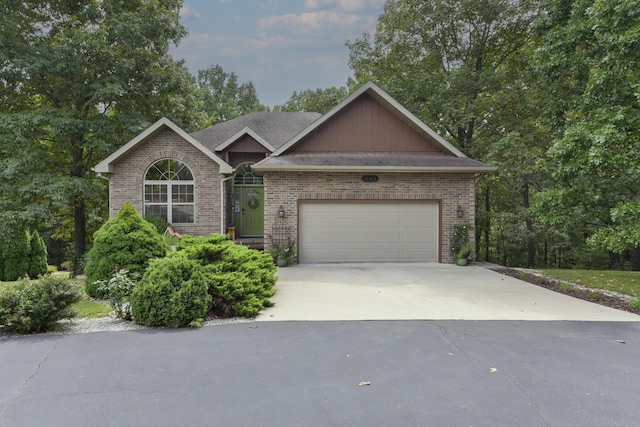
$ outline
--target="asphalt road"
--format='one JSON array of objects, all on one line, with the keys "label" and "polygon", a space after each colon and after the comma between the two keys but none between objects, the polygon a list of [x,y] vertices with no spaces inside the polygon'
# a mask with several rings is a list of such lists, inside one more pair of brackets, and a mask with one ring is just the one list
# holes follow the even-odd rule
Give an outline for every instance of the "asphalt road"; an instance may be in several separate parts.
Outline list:
[{"label": "asphalt road", "polygon": [[0,340],[0,426],[359,426],[630,426],[639,424],[640,382],[640,323],[634,322],[407,321],[371,321],[367,322],[261,322],[179,330],[145,330],[110,333],[21,337]]}]

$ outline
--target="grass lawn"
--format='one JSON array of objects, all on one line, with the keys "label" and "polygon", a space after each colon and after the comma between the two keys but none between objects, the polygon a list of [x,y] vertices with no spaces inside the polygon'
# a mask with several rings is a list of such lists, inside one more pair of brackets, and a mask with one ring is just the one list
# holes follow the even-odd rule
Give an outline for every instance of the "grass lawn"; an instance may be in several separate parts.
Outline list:
[{"label": "grass lawn", "polygon": [[640,272],[622,271],[596,270],[550,269],[544,269],[543,272],[551,277],[579,284],[587,287],[605,290],[613,291],[635,297],[640,297]]},{"label": "grass lawn", "polygon": [[[72,309],[78,313],[78,317],[83,318],[95,318],[104,317],[110,314],[114,310],[111,306],[102,302],[92,301],[87,298],[73,305],[72,304]],[[0,292],[2,292],[3,288],[19,282],[0,282]],[[83,284],[80,281],[79,284]]]},{"label": "grass lawn", "polygon": [[78,317],[87,318],[96,318],[108,316],[113,310],[111,306],[101,302],[92,301],[87,299],[88,300],[83,300],[73,305],[72,309],[80,314]]}]

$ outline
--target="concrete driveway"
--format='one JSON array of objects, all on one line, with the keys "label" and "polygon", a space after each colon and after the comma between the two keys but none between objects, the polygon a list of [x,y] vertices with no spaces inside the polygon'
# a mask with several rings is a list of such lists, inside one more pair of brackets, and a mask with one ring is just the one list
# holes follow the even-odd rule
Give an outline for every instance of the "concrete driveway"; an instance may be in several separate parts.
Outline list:
[{"label": "concrete driveway", "polygon": [[460,267],[455,265],[431,263],[409,263],[405,264],[321,264],[299,265],[278,269],[277,293],[273,299],[275,306],[264,310],[258,317],[258,321],[288,321],[293,320],[310,321],[333,320],[564,320],[587,321],[640,321],[640,316],[569,297],[495,272],[479,266]]}]

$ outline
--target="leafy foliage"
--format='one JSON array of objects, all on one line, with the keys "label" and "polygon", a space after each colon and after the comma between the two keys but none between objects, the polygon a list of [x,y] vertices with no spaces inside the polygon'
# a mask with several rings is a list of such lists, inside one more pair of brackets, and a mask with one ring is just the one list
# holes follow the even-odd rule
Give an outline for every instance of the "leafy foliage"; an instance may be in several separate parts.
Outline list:
[{"label": "leafy foliage", "polygon": [[163,234],[170,225],[167,220],[159,216],[151,214],[147,214],[144,219],[154,225],[159,234]]},{"label": "leafy foliage", "polygon": [[471,155],[475,129],[483,124],[484,98],[498,89],[504,82],[504,75],[499,69],[506,59],[517,54],[519,48],[527,42],[535,14],[536,2],[527,0],[510,1],[500,0],[436,0],[432,1],[412,0],[390,0],[385,5],[383,14],[379,18],[374,38],[367,34],[355,41],[346,43],[351,53],[349,62],[358,82],[375,81],[424,121],[455,140],[462,151]]},{"label": "leafy foliage", "polygon": [[211,309],[212,313],[221,317],[239,316],[244,317],[250,317],[255,315],[264,308],[272,305],[269,299],[275,294],[274,286],[277,279],[275,275],[276,268],[270,255],[238,245],[229,240],[226,235],[215,234],[205,237],[184,237],[176,253],[171,255],[196,261],[202,268],[208,287],[208,291],[212,298]]},{"label": "leafy foliage", "polygon": [[150,259],[164,257],[168,249],[162,237],[153,225],[142,218],[131,203],[126,202],[115,217],[106,222],[94,235],[94,245],[89,253],[89,258],[85,270],[87,281],[86,293],[93,297],[98,297],[102,295],[98,288],[97,281],[108,281],[112,276],[113,272],[124,269],[141,277],[148,265]]},{"label": "leafy foliage", "polygon": [[314,91],[310,89],[299,92],[294,91],[290,98],[282,105],[275,106],[273,111],[296,112],[317,112],[323,114],[327,113],[345,99],[349,93],[347,88],[341,87],[330,87],[332,88],[321,89],[319,88]]},{"label": "leafy foliage", "polygon": [[121,269],[113,274],[111,278],[108,282],[102,281],[97,281],[97,291],[108,299],[110,304],[114,309],[116,316],[124,320],[131,320],[132,318],[130,299],[132,293],[136,285],[135,281],[130,278],[127,270]]},{"label": "leafy foliage", "polygon": [[85,0],[68,2],[50,1],[10,1],[0,2],[0,39],[2,43],[0,54],[0,193],[0,226],[10,229],[38,228],[44,225],[56,227],[56,237],[74,240],[76,262],[85,254],[88,233],[106,214],[106,184],[90,170],[95,164],[160,117],[165,115],[188,130],[197,121],[198,101],[195,82],[182,63],[174,61],[168,54],[169,44],[178,42],[186,31],[179,23],[180,0],[155,1]]},{"label": "leafy foliage", "polygon": [[634,269],[640,270],[640,231],[637,227],[640,197],[640,104],[638,89],[640,82],[637,53],[640,3],[636,0],[626,1],[577,0],[570,2],[552,2],[549,14],[540,24],[543,40],[535,65],[548,76],[548,84],[556,95],[548,106],[548,117],[555,118],[561,133],[555,140],[549,152],[559,187],[552,190],[564,202],[559,209],[573,213],[567,221],[560,221],[556,212],[550,210],[548,203],[554,200],[549,196],[539,210],[543,219],[568,229],[578,228],[584,235],[591,236],[587,241],[592,245],[617,253],[632,250]]},{"label": "leafy foliage", "polygon": [[51,329],[55,322],[61,319],[75,317],[70,307],[81,300],[83,294],[80,288],[67,278],[58,276],[46,276],[38,280],[23,280],[12,285],[0,288],[0,324],[6,326],[9,330],[19,333],[33,333],[45,331]]},{"label": "leafy foliage", "polygon": [[237,76],[234,72],[228,73],[219,65],[214,65],[198,71],[197,83],[203,106],[202,107],[206,117],[204,125],[209,126],[247,114],[254,111],[265,111],[269,109],[260,103],[254,86],[252,82],[243,83],[239,85]]},{"label": "leafy foliage", "polygon": [[44,241],[40,236],[37,230],[34,230],[30,238],[30,246],[31,250],[30,253],[28,275],[32,278],[36,278],[41,275],[44,275],[48,273],[47,255],[47,249]]},{"label": "leafy foliage", "polygon": [[195,261],[179,257],[169,257],[153,261],[143,277],[133,291],[131,298],[132,313],[136,323],[152,327],[161,326],[171,327],[198,326],[204,319],[210,306],[211,296],[207,294],[208,287],[203,268]]},{"label": "leafy foliage", "polygon": [[6,245],[2,248],[2,255],[4,267],[4,272],[1,279],[8,281],[13,281],[23,277],[28,274],[31,249],[30,236],[28,232],[24,231],[16,234],[9,240],[10,244]]},{"label": "leafy foliage", "polygon": [[454,227],[454,233],[451,247],[453,258],[456,261],[462,259],[466,259],[473,258],[473,246],[470,239],[470,233],[473,229],[472,224],[456,224]]}]

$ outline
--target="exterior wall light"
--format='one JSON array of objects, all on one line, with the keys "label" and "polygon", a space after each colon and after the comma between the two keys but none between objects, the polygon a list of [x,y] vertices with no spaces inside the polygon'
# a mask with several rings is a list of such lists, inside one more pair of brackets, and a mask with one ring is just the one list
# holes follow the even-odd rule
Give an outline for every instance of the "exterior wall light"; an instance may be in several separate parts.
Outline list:
[{"label": "exterior wall light", "polygon": [[456,214],[458,218],[463,218],[464,216],[464,211],[462,207],[458,205],[458,206],[456,210]]},{"label": "exterior wall light", "polygon": [[283,218],[284,218],[285,214],[284,208],[281,204],[278,209],[278,217]]}]

